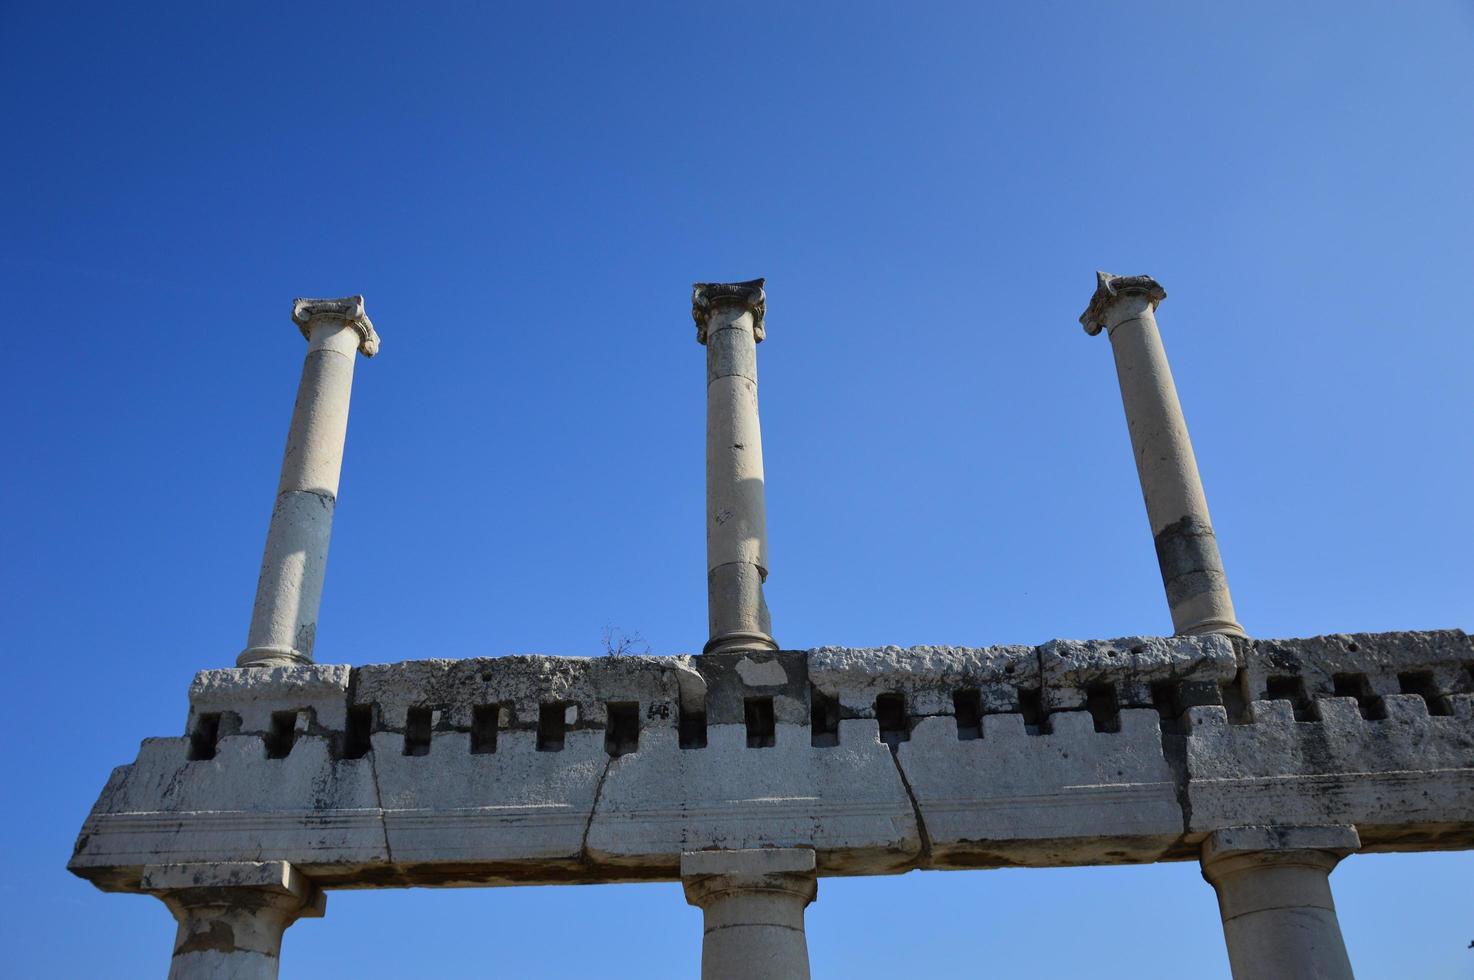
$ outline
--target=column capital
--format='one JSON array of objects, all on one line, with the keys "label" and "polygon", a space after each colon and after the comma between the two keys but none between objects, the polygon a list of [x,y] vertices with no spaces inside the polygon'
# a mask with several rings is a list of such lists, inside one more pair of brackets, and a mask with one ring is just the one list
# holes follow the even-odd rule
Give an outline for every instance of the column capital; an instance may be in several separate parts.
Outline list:
[{"label": "column capital", "polygon": [[1097,274],[1097,288],[1088,306],[1079,319],[1088,335],[1094,336],[1104,328],[1115,326],[1109,322],[1108,310],[1117,298],[1124,296],[1145,296],[1153,311],[1166,296],[1165,289],[1153,278],[1145,275],[1135,276],[1118,276],[1098,270]]},{"label": "column capital", "polygon": [[325,895],[290,863],[282,861],[230,862],[159,865],[145,866],[141,876],[141,890],[156,895],[172,905],[176,904],[184,907],[233,905],[274,906],[293,913],[293,917],[321,917],[325,910]]},{"label": "column capital", "polygon": [[1313,864],[1323,867],[1328,872],[1344,857],[1361,849],[1361,843],[1356,829],[1351,826],[1246,826],[1217,830],[1210,834],[1202,845],[1201,864],[1205,878],[1212,882],[1215,878],[1254,866]]},{"label": "column capital", "polygon": [[681,857],[680,868],[685,895],[689,904],[703,908],[713,899],[732,892],[781,892],[802,899],[806,905],[816,897],[817,888],[815,851],[807,848],[759,848],[753,849],[684,852]]},{"label": "column capital", "polygon": [[696,324],[698,343],[705,344],[707,340],[708,323],[711,313],[718,308],[736,306],[753,313],[755,341],[760,342],[765,338],[765,302],[764,277],[748,281],[731,283],[693,283],[692,302],[692,314]]},{"label": "column capital", "polygon": [[293,303],[292,319],[299,327],[304,337],[310,339],[310,325],[313,320],[320,318],[340,319],[353,327],[360,337],[359,350],[365,357],[373,357],[379,351],[379,339],[365,310],[364,298],[361,294],[348,297],[335,299],[296,298]]}]

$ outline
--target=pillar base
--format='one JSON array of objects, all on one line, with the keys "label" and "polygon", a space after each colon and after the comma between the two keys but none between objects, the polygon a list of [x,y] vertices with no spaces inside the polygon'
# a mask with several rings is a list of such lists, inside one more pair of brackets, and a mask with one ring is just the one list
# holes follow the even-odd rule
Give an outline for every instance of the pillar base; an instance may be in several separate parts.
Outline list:
[{"label": "pillar base", "polygon": [[744,650],[778,651],[780,647],[772,637],[764,633],[741,631],[732,631],[712,637],[703,648],[703,654],[733,652]]},{"label": "pillar base", "polygon": [[292,648],[284,647],[259,646],[248,648],[240,653],[236,659],[236,667],[264,667],[310,665],[314,662],[312,658]]},{"label": "pillar base", "polygon": [[1236,622],[1227,620],[1211,620],[1200,623],[1196,623],[1176,631],[1175,635],[1186,636],[1201,635],[1217,633],[1243,638],[1247,638],[1247,634],[1241,625]]}]

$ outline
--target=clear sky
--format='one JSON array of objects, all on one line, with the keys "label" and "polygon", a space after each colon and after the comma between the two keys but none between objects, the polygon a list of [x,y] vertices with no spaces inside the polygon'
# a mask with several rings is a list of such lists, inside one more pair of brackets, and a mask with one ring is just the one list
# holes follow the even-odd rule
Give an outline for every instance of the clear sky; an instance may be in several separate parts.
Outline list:
[{"label": "clear sky", "polygon": [[[689,315],[690,282],[768,276],[768,340],[760,347],[774,630],[784,646],[1023,642],[1170,631],[1107,346],[1077,326],[1097,269],[1155,275],[1170,293],[1158,316],[1194,438],[1240,619],[1257,636],[1474,625],[1470,287],[1474,245],[1474,9],[1468,3],[842,4],[68,4],[9,1],[0,6],[0,325],[3,341],[0,606],[5,670],[3,973],[19,977],[160,977],[174,925],[154,899],[104,895],[63,871],[76,832],[112,766],[131,762],[140,738],[182,734],[192,672],[232,664],[244,637],[304,344],[288,316],[292,297],[365,293],[384,351],[359,369],[316,656],[329,664],[535,652],[597,656],[606,625],[643,636],[655,653],[695,652],[704,641],[703,358]],[[807,921],[816,976],[1227,977],[1215,900],[1192,863],[1135,868],[947,873],[824,882]],[[332,894],[327,917],[287,932],[283,976],[691,977],[699,954],[700,916],[671,885]],[[1353,856],[1332,877],[1352,957],[1363,978],[1474,977],[1471,855]]]}]

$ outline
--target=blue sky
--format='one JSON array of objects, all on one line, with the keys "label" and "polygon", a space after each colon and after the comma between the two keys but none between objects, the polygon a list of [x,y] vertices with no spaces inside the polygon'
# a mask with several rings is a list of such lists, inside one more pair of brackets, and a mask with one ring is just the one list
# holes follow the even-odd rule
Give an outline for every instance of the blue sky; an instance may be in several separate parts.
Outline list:
[{"label": "blue sky", "polygon": [[[1171,294],[1159,313],[1242,623],[1257,636],[1474,625],[1469,283],[1474,260],[1474,9],[1465,3],[880,5],[38,4],[0,5],[0,236],[5,370],[0,585],[9,680],[0,924],[11,976],[156,976],[165,969],[173,924],[154,899],[103,895],[62,870],[75,834],[111,767],[131,761],[140,738],[181,733],[191,672],[231,664],[242,644],[304,343],[288,318],[292,297],[365,293],[384,353],[359,367],[317,658],[352,663],[526,652],[597,655],[606,625],[642,635],[656,653],[695,652],[704,641],[703,360],[687,311],[692,280],[769,277],[768,341],[760,348],[775,632],[784,646],[1023,642],[1170,631],[1107,345],[1077,326],[1097,269],[1155,275]],[[1191,863],[1138,868],[954,873],[823,882],[808,921],[816,977],[949,973],[1226,978],[1214,896]],[[405,977],[425,972],[686,977],[699,955],[699,917],[674,885],[332,894],[328,917],[289,930],[282,976]],[[1363,978],[1474,976],[1468,854],[1352,857],[1333,876],[1352,958]]]}]

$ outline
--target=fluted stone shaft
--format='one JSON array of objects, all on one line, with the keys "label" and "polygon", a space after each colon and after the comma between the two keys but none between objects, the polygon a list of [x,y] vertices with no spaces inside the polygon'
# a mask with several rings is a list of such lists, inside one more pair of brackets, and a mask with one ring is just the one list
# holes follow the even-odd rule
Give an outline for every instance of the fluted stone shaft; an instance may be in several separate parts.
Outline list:
[{"label": "fluted stone shaft", "polygon": [[693,312],[699,340],[707,349],[707,523],[709,638],[705,652],[750,648],[777,649],[762,586],[768,574],[764,476],[757,390],[756,346],[764,337],[765,296],[762,279],[732,284],[696,284],[693,288]]},{"label": "fluted stone shaft", "polygon": [[278,974],[283,933],[297,918],[322,916],[326,897],[290,865],[280,862],[156,866],[144,869],[143,887],[164,901],[179,923],[168,977],[172,980],[274,980]]},{"label": "fluted stone shaft", "polygon": [[816,898],[815,853],[804,848],[688,852],[681,856],[682,881],[688,902],[703,909],[704,925],[701,968],[701,980],[808,980],[810,973],[804,922],[804,908]]},{"label": "fluted stone shaft", "polygon": [[1244,631],[1237,621],[1193,449],[1154,314],[1166,291],[1148,276],[1120,277],[1098,272],[1098,288],[1080,322],[1092,336],[1106,329],[1111,343],[1137,469],[1175,632],[1180,635],[1220,632],[1241,635]]},{"label": "fluted stone shaft", "polygon": [[1353,973],[1340,929],[1329,883],[1329,874],[1344,856],[1361,846],[1353,827],[1248,827],[1217,831],[1204,843],[1201,863],[1203,874],[1217,893],[1232,973],[1235,980],[1352,980]]},{"label": "fluted stone shaft", "polygon": [[239,666],[311,662],[345,440],[356,352],[371,357],[378,351],[378,339],[360,296],[334,300],[296,300],[292,316],[309,343],[291,423],[278,490],[266,542],[246,649],[236,659]]}]

